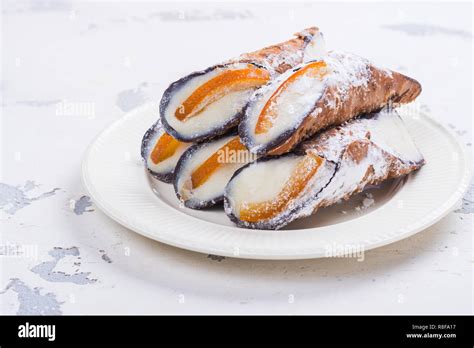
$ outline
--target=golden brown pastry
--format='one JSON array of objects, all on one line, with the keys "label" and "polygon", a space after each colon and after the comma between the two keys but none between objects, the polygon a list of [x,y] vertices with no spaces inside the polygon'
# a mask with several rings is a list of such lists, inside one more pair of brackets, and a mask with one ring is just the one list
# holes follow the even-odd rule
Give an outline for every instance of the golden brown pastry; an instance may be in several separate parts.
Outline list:
[{"label": "golden brown pastry", "polygon": [[388,104],[396,105],[413,101],[421,93],[421,85],[415,80],[399,73],[377,67],[361,57],[348,53],[330,52],[323,59],[304,63],[295,68],[289,70],[255,92],[251,98],[239,127],[239,133],[243,143],[254,153],[275,155],[285,153],[293,149],[304,139],[329,126],[341,124],[361,114],[377,111]]}]

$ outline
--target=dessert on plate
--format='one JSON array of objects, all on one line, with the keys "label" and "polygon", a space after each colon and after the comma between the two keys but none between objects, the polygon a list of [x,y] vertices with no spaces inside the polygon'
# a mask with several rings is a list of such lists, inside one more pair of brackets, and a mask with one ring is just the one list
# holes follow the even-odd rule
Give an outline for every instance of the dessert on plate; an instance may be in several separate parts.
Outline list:
[{"label": "dessert on plate", "polygon": [[194,142],[212,138],[223,134],[238,124],[244,108],[254,91],[268,82],[274,77],[299,64],[309,60],[319,58],[324,52],[324,43],[319,28],[313,27],[297,33],[295,38],[251,53],[247,53],[223,63],[217,64],[203,70],[194,72],[172,83],[165,91],[160,103],[160,117],[165,130],[176,139],[187,142]]},{"label": "dessert on plate", "polygon": [[143,137],[141,147],[141,156],[145,163],[148,171],[155,179],[168,183],[173,182],[175,167],[179,159],[186,149],[190,147],[193,143],[187,143],[179,141],[164,131],[160,119],[146,131]]},{"label": "dessert on plate", "polygon": [[226,185],[236,170],[248,163],[253,159],[251,154],[241,142],[237,135],[225,136],[213,141],[205,142],[193,145],[182,155],[176,167],[174,185],[175,191],[178,197],[188,208],[199,209],[207,208],[223,201],[224,189]]},{"label": "dessert on plate", "polygon": [[421,93],[421,85],[414,79],[394,71],[382,68],[354,54],[336,51],[327,51],[319,28],[313,27],[297,33],[295,38],[230,60],[190,74],[171,84],[164,92],[160,105],[160,117],[146,132],[142,141],[141,154],[148,172],[156,179],[173,185],[177,198],[189,209],[204,209],[223,203],[226,215],[239,227],[255,229],[280,229],[295,220],[311,215],[319,209],[349,198],[362,191],[369,185],[377,185],[386,180],[410,174],[423,166],[424,158],[417,148],[396,109],[398,105],[412,102]]},{"label": "dessert on plate", "polygon": [[350,121],[341,126],[336,126],[301,144],[295,152],[280,156],[268,156],[247,165],[236,172],[225,188],[225,212],[237,225],[248,228],[269,229],[278,229],[297,219],[313,214],[320,208],[329,206],[360,192],[368,185],[377,185],[386,180],[406,175],[422,167],[424,160],[398,114],[392,110],[383,111]]},{"label": "dessert on plate", "polygon": [[239,132],[243,142],[251,151],[260,154],[282,154],[290,151],[304,139],[329,126],[340,124],[362,114],[373,112],[390,103],[394,106],[412,101],[421,93],[421,86],[417,81],[399,73],[377,67],[365,59],[350,53],[332,51],[319,60],[307,62],[287,71],[256,91],[251,97],[239,126]]}]

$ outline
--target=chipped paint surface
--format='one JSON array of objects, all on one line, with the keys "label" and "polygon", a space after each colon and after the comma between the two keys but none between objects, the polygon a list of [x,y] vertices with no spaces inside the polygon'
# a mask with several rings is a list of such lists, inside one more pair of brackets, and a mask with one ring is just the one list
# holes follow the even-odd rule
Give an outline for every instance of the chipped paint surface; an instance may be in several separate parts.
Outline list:
[{"label": "chipped paint surface", "polygon": [[200,10],[196,9],[184,11],[168,11],[154,12],[149,15],[146,19],[150,19],[157,18],[163,21],[169,22],[180,21],[178,22],[187,21],[201,21],[240,20],[252,19],[254,16],[250,10],[246,9],[215,9],[211,11]]},{"label": "chipped paint surface", "polygon": [[442,26],[413,23],[404,23],[406,24],[388,25],[384,25],[381,27],[391,30],[404,32],[408,35],[415,36],[428,36],[441,34],[451,36],[455,36],[466,39],[472,39],[472,33],[468,31],[463,30],[459,30],[442,27]]},{"label": "chipped paint surface", "polygon": [[82,196],[78,200],[74,202],[73,212],[77,215],[81,215],[86,212],[92,212],[95,210],[90,208],[93,204],[89,196]]},{"label": "chipped paint surface", "polygon": [[146,92],[146,89],[148,85],[145,81],[144,83],[140,84],[137,88],[125,90],[119,93],[116,100],[116,104],[122,111],[127,112],[143,104],[150,99],[149,98]]},{"label": "chipped paint surface", "polygon": [[3,294],[10,290],[15,292],[17,295],[19,307],[16,313],[19,315],[57,315],[62,314],[60,307],[63,302],[59,302],[55,294],[49,292],[42,294],[40,288],[31,288],[18,278],[11,278],[4,291],[0,292],[0,294]]},{"label": "chipped paint surface", "polygon": [[220,262],[226,258],[223,256],[209,254],[207,257],[208,259],[212,259],[211,260]]},{"label": "chipped paint surface", "polygon": [[[472,29],[471,6],[458,4],[362,3],[351,4],[309,3],[264,6],[249,4],[121,2],[120,7],[108,2],[57,0],[2,1],[2,10],[5,41],[11,45],[1,52],[6,63],[0,86],[3,112],[1,177],[0,194],[0,237],[5,248],[0,248],[0,305],[0,313],[17,314],[256,314],[384,314],[469,314],[472,310],[472,244],[473,192],[471,188],[459,209],[424,231],[391,245],[368,251],[363,262],[346,258],[282,261],[248,260],[189,252],[149,240],[128,230],[103,214],[87,199],[80,178],[80,163],[87,145],[106,125],[115,121],[125,112],[150,101],[155,103],[155,117],[159,117],[159,100],[169,83],[190,72],[202,69],[238,54],[287,39],[304,24],[320,26],[332,48],[353,51],[420,80],[425,90],[419,98],[420,109],[448,127],[460,142],[472,148],[472,112],[469,102],[472,92],[471,63]],[[338,21],[316,22],[318,13],[337,13]],[[56,187],[62,187],[55,195],[37,202],[33,199]],[[38,248],[37,258],[32,248],[30,255],[19,248],[32,245]],[[19,35],[26,26],[36,29],[23,36],[18,47]],[[121,147],[116,159],[130,159]],[[439,81],[448,81],[453,88],[439,88]],[[350,36],[342,23],[351,24]],[[128,150],[132,156],[139,153],[137,148]],[[195,38],[213,38],[204,41]]]},{"label": "chipped paint surface", "polygon": [[56,271],[54,270],[58,264],[58,262],[67,256],[79,256],[80,254],[77,247],[64,248],[56,247],[47,253],[54,258],[52,260],[43,262],[35,266],[31,270],[32,272],[37,274],[42,278],[50,282],[55,282],[72,283],[80,285],[94,283],[98,280],[89,278],[90,272],[78,272],[71,274],[66,273],[62,271]]},{"label": "chipped paint surface", "polygon": [[255,16],[250,10],[245,8],[241,9],[222,8],[206,9],[201,6],[201,9],[193,8],[174,10],[153,11],[146,15],[134,15],[123,18],[112,18],[109,22],[116,24],[123,24],[131,22],[140,23],[144,23],[152,21],[173,22],[196,22],[219,21],[228,21],[247,20],[255,18]]},{"label": "chipped paint surface", "polygon": [[98,251],[102,254],[101,257],[102,260],[108,263],[112,263],[113,262],[111,258],[105,253],[105,250],[102,250],[102,249]]},{"label": "chipped paint surface", "polygon": [[3,6],[3,14],[12,13],[20,14],[29,13],[35,13],[58,12],[65,12],[71,10],[71,2],[66,0],[52,0],[44,1],[30,0],[25,1],[6,1]]},{"label": "chipped paint surface", "polygon": [[58,99],[54,99],[56,100],[29,100],[17,101],[16,104],[19,105],[31,107],[45,107],[53,105],[55,105],[60,102],[62,101]]},{"label": "chipped paint surface", "polygon": [[13,215],[19,210],[29,205],[34,201],[50,197],[56,194],[56,191],[60,190],[59,188],[55,188],[50,191],[41,193],[41,194],[34,196],[30,194],[30,190],[31,191],[39,186],[32,181],[28,181],[22,186],[14,186],[3,183],[0,183],[0,210],[2,210],[8,214]]},{"label": "chipped paint surface", "polygon": [[106,254],[104,253],[101,257],[101,259],[108,263],[112,263],[113,262],[110,257]]},{"label": "chipped paint surface", "polygon": [[470,214],[474,213],[474,180],[472,180],[467,192],[466,193],[462,200],[462,204],[461,208],[456,210],[455,212],[457,213],[466,214]]}]

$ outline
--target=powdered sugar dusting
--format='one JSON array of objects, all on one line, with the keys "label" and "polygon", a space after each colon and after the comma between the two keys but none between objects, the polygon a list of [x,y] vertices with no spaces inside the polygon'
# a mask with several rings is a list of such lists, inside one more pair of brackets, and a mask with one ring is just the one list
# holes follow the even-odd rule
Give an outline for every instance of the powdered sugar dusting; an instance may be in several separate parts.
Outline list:
[{"label": "powdered sugar dusting", "polygon": [[332,72],[327,77],[327,85],[337,89],[342,100],[345,100],[349,97],[348,92],[350,88],[355,87],[366,86],[371,77],[369,66],[370,64],[368,60],[353,54],[345,52],[332,51],[327,56],[325,60]]},{"label": "powdered sugar dusting", "polygon": [[[239,221],[240,225],[251,228],[278,229],[299,218],[311,215],[319,208],[334,204],[339,201],[348,199],[352,195],[361,191],[369,184],[379,183],[390,177],[399,176],[419,168],[422,164],[422,157],[416,147],[403,147],[395,151],[389,142],[383,141],[388,132],[400,141],[405,142],[407,132],[401,120],[395,111],[388,112],[383,111],[370,118],[359,119],[348,122],[344,125],[333,128],[321,134],[313,140],[309,141],[300,148],[306,151],[307,156],[311,153],[325,158],[324,164],[310,180],[295,199],[288,202],[285,210],[273,218],[255,223],[250,223]],[[367,193],[357,209],[362,210],[369,209],[375,202],[373,195]],[[234,207],[226,207],[226,212],[231,215]]]},{"label": "powdered sugar dusting", "polygon": [[288,41],[275,46],[264,49],[260,51],[261,52],[268,49],[267,54],[259,54],[259,50],[256,52],[246,53],[230,60],[230,62],[235,62],[250,61],[262,66],[270,71],[273,75],[277,75],[297,65],[312,59],[320,58],[326,54],[324,39],[322,35],[317,28],[308,28],[296,34],[302,42],[296,46],[294,42]]},{"label": "powdered sugar dusting", "polygon": [[[309,83],[305,83],[305,78],[300,78],[298,83],[293,82],[290,89],[285,90],[286,99],[284,104],[282,98],[276,98],[271,105],[277,112],[278,116],[269,131],[262,135],[257,135],[254,131],[257,120],[261,113],[264,105],[278,88],[293,75],[315,61],[307,62],[299,65],[292,69],[285,72],[255,92],[251,99],[241,126],[246,129],[247,137],[243,137],[245,144],[252,152],[256,152],[285,132],[293,131],[299,127],[301,123],[306,117],[319,118],[324,107],[334,109],[341,107],[350,97],[350,89],[367,86],[372,77],[370,68],[371,64],[365,59],[351,53],[331,51],[322,59],[326,64],[325,70],[320,79],[314,79],[314,77],[305,77]],[[281,116],[288,114],[283,106],[285,103],[296,111],[291,114],[291,118]],[[307,104],[305,108],[301,106]]]},{"label": "powdered sugar dusting", "polygon": [[284,45],[282,52],[276,54],[272,54],[268,55],[265,59],[260,62],[262,65],[271,71],[276,71],[280,66],[284,66],[293,67],[299,64],[303,61],[303,50],[292,50],[288,45]]}]

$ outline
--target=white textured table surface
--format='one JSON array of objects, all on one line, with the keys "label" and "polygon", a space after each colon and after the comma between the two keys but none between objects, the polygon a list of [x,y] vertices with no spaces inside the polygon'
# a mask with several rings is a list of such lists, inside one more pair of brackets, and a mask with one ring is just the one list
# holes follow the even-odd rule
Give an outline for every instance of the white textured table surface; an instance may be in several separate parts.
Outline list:
[{"label": "white textured table surface", "polygon": [[472,185],[459,208],[434,226],[406,240],[366,253],[363,263],[353,259],[323,259],[300,261],[253,261],[217,257],[180,250],[141,237],[113,222],[96,209],[85,193],[80,181],[81,158],[88,144],[107,125],[135,107],[160,98],[160,92],[172,81],[184,74],[267,44],[286,39],[288,35],[310,25],[317,25],[324,31],[328,47],[351,51],[419,79],[424,89],[417,104],[455,133],[460,143],[470,150],[472,138],[472,4],[466,4],[309,4],[305,5],[261,4],[165,4],[159,3],[30,1],[26,2],[2,1],[1,150],[0,210],[1,245],[0,314],[149,313],[473,313],[472,214],[474,210]]}]

